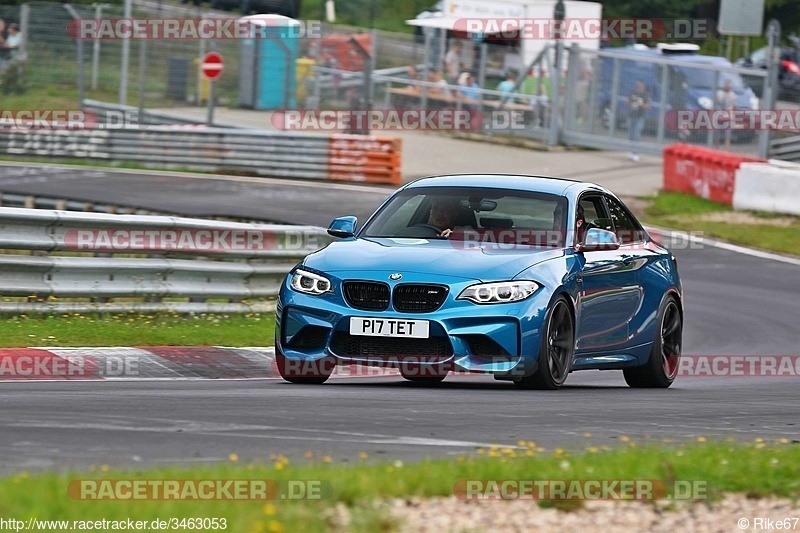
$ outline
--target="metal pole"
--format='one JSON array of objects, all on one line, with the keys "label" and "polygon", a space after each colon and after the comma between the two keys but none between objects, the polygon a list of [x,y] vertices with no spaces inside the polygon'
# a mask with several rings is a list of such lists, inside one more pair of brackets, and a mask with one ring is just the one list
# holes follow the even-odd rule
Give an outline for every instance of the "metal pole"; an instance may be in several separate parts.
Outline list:
[{"label": "metal pole", "polygon": [[561,80],[561,58],[563,55],[563,42],[560,38],[556,44],[556,59],[553,71],[553,75],[551,84],[552,102],[550,114],[550,122],[548,146],[556,146],[559,141],[560,94]]},{"label": "metal pole", "polygon": [[[96,37],[93,42],[92,74],[91,87],[93,91],[97,90],[98,82],[99,63],[100,53],[100,39]],[[93,4],[95,7],[95,18],[99,20],[102,16],[102,10],[109,5],[107,4]]]},{"label": "metal pole", "polygon": [[[711,112],[717,108],[717,92],[719,89],[720,70],[715,70],[714,73],[712,95],[712,107]],[[714,148],[714,138],[716,132],[712,129],[708,129],[707,140],[706,144],[708,148]]]},{"label": "metal pole", "polygon": [[667,96],[669,84],[669,68],[665,65],[663,65],[661,84],[661,92],[659,102],[659,114],[657,130],[657,141],[659,144],[663,144],[665,133],[665,119],[667,103]]},{"label": "metal pole", "polygon": [[142,39],[140,42],[139,67],[139,77],[138,100],[138,119],[140,124],[144,116],[144,97],[146,82],[146,65],[147,57],[146,40]]},{"label": "metal pole", "polygon": [[[762,109],[774,109],[777,98],[778,88],[778,68],[780,61],[779,49],[778,47],[781,31],[781,25],[777,20],[773,19],[768,24],[767,28],[769,65],[768,74],[765,85]],[[759,134],[758,155],[762,158],[768,158],[769,154],[769,144],[770,130],[762,129]]]},{"label": "metal pole", "polygon": [[[127,97],[128,77],[128,73],[130,49],[130,39],[123,39],[122,44],[122,51],[120,71],[119,105],[126,105]],[[132,11],[132,4],[131,0],[124,0],[124,12],[123,17],[130,20]]]},{"label": "metal pole", "polygon": [[199,51],[197,69],[197,90],[196,105],[202,105],[202,89],[203,85],[202,64],[202,60],[205,54],[206,41],[201,39],[199,43]]},{"label": "metal pole", "polygon": [[[85,95],[84,49],[83,44],[83,39],[79,38],[77,40],[77,52],[78,74],[78,98],[79,108],[82,108]],[[70,4],[65,4],[63,6],[74,20],[80,19],[80,16]]]},{"label": "metal pole", "polygon": [[207,105],[207,120],[206,122],[209,127],[213,127],[214,102],[214,91],[215,81],[211,80],[209,82],[208,107]]},{"label": "metal pole", "polygon": [[84,56],[84,43],[82,39],[77,40],[78,69],[78,92],[79,108],[82,108],[85,96],[85,79]]},{"label": "metal pole", "polygon": [[27,41],[29,33],[30,9],[30,5],[26,3],[21,5],[20,10],[20,27],[22,38],[20,45],[20,54],[24,57],[26,57],[27,45]]},{"label": "metal pole", "polygon": [[[431,39],[432,29],[425,27],[427,28],[423,28],[424,42],[424,58],[423,81],[427,82],[430,68],[430,52],[432,37]],[[422,85],[422,92],[420,102],[423,114],[427,109],[427,103],[428,89],[427,85]]]}]

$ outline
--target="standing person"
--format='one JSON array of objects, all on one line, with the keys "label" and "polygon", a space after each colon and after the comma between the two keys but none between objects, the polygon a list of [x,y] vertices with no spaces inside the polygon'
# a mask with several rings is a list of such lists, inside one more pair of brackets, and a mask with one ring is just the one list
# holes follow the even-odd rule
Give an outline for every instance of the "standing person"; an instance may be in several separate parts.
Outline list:
[{"label": "standing person", "polygon": [[634,161],[639,161],[639,156],[636,150],[635,143],[639,142],[643,128],[644,128],[646,112],[650,105],[650,98],[648,93],[645,88],[643,81],[637,80],[634,92],[630,95],[627,101],[628,107],[628,124],[629,140],[633,142],[632,150],[629,154],[629,158]]},{"label": "standing person", "polygon": [[8,35],[3,46],[7,50],[10,57],[14,57],[19,51],[22,39],[22,35],[19,31],[19,26],[15,23],[11,23],[8,29]]},{"label": "standing person", "polygon": [[[719,107],[727,112],[729,117],[732,117],[732,112],[735,110],[737,101],[737,96],[733,90],[730,80],[725,80],[723,88],[717,91],[716,98]],[[730,152],[731,137],[732,131],[729,123],[728,127],[724,131],[724,136],[725,150]],[[717,139],[717,147],[719,147],[719,136]]]},{"label": "standing person", "polygon": [[6,24],[4,19],[0,18],[0,59],[4,59],[8,54],[8,50],[6,47],[6,43],[5,39],[6,33]]},{"label": "standing person", "polygon": [[462,45],[461,41],[455,41],[445,56],[445,68],[447,77],[447,81],[451,84],[455,84],[461,71],[461,57]]}]

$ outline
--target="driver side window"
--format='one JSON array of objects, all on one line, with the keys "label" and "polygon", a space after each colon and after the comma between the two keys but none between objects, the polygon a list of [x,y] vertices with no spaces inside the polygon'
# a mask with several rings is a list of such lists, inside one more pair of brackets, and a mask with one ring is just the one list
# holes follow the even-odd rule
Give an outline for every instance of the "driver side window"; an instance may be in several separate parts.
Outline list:
[{"label": "driver side window", "polygon": [[611,220],[607,217],[605,207],[601,196],[597,195],[586,195],[580,198],[579,206],[583,209],[584,217],[588,226],[611,231],[613,229]]}]

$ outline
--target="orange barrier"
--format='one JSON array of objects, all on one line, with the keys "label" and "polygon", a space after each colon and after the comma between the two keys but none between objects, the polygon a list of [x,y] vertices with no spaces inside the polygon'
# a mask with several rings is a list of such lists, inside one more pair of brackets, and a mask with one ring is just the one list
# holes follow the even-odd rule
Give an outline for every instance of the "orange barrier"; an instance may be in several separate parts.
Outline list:
[{"label": "orange barrier", "polygon": [[702,147],[677,143],[664,148],[664,177],[663,186],[665,190],[689,194],[727,205],[732,205],[735,186],[735,180],[736,172],[742,163],[749,162],[764,162],[765,160]]},{"label": "orange barrier", "polygon": [[331,134],[328,155],[328,179],[338,181],[352,181],[396,185],[400,185],[402,181],[401,170],[401,139],[379,136],[344,134]]}]

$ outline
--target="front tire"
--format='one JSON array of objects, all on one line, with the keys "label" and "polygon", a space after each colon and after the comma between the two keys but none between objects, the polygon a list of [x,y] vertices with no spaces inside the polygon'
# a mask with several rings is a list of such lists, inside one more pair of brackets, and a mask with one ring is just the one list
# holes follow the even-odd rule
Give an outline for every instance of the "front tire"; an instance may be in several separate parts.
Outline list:
[{"label": "front tire", "polygon": [[322,384],[329,378],[332,373],[335,362],[328,359],[323,359],[312,362],[301,362],[289,360],[276,348],[275,356],[278,372],[283,379],[288,382],[298,384],[313,384],[317,385]]},{"label": "front tire", "polygon": [[663,303],[658,315],[659,320],[655,338],[648,362],[640,367],[624,369],[623,372],[626,383],[633,388],[668,388],[673,383],[678,372],[682,342],[682,318],[677,301],[673,296],[669,296]]},{"label": "front tire", "polygon": [[574,319],[570,307],[565,298],[561,296],[555,302],[548,312],[543,325],[541,342],[537,367],[536,371],[531,375],[514,382],[519,389],[556,390],[562,386],[570,371],[574,355],[575,335]]}]

